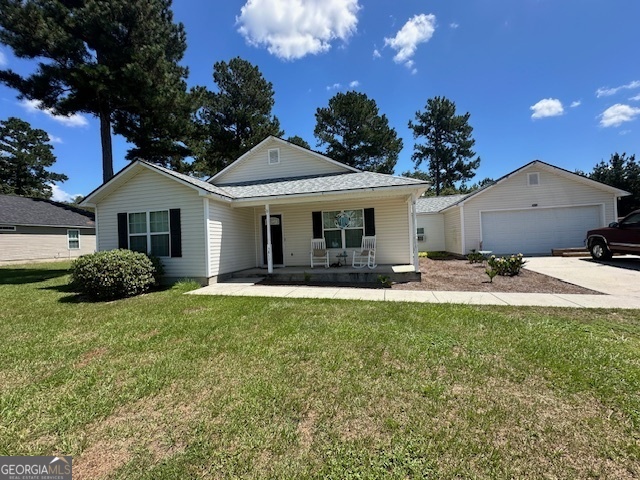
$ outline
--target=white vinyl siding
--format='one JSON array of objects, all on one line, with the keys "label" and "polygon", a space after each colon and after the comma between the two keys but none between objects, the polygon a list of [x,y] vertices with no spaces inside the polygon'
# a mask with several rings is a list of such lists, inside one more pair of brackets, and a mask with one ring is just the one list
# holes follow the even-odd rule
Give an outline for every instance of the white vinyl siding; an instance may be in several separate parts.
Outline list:
[{"label": "white vinyl siding", "polygon": [[182,257],[162,258],[166,277],[183,277],[204,278],[206,273],[205,263],[204,212],[203,200],[195,190],[154,171],[143,169],[124,184],[110,193],[103,201],[99,202],[97,212],[98,238],[98,251],[118,249],[118,230],[117,217],[118,213],[128,213],[180,209],[181,223]]},{"label": "white vinyl siding", "polygon": [[460,209],[459,207],[454,207],[443,214],[444,219],[445,251],[458,254],[464,254],[461,251],[461,238],[462,232],[461,232]]},{"label": "white vinyl siding", "polygon": [[444,215],[436,213],[436,214],[416,214],[417,228],[424,228],[424,241],[418,241],[418,247],[419,251],[446,251],[445,236]]},{"label": "white vinyl siding", "polygon": [[[267,143],[243,159],[234,167],[215,179],[214,184],[220,184],[290,177],[295,177],[339,173],[348,171],[345,167],[326,161],[310,152],[277,142],[273,141]],[[279,163],[269,164],[269,151],[276,148],[279,150]]]},{"label": "white vinyl siding", "polygon": [[599,227],[601,215],[601,206],[575,206],[560,208],[534,208],[526,210],[491,211],[482,213],[483,249],[492,251],[496,254],[551,254],[551,250],[555,248],[570,248],[582,246],[587,230]]},{"label": "white vinyl siding", "polygon": [[[410,233],[407,201],[406,197],[385,197],[387,198],[347,199],[340,201],[309,203],[293,205],[271,205],[271,214],[282,214],[284,245],[284,266],[308,266],[311,241],[313,234],[312,211],[332,211],[374,208],[375,226],[377,240],[376,263],[394,265],[411,264],[411,254],[408,240]],[[254,215],[255,241],[254,266],[263,266],[262,253],[262,231],[260,227],[260,219],[265,209],[256,207]],[[330,249],[330,263],[337,262],[336,255],[345,249]],[[350,265],[353,248],[347,248],[349,257],[346,262]]]},{"label": "white vinyl siding", "polygon": [[[593,187],[578,180],[570,179],[548,167],[539,164],[534,166],[534,171],[539,174],[539,185],[532,187],[528,186],[528,173],[532,173],[529,168],[524,170],[464,202],[466,249],[480,249],[481,236],[480,219],[480,212],[494,210],[560,207],[587,205],[604,205],[604,214],[600,221],[600,226],[604,226],[615,220],[614,216],[613,195],[609,192]],[[486,249],[484,243],[481,249]],[[512,248],[517,249],[517,245]]]},{"label": "white vinyl siding", "polygon": [[255,254],[253,212],[253,208],[233,208],[219,202],[209,201],[209,231],[210,273],[212,277],[245,269],[255,267],[256,263]]},{"label": "white vinyl siding", "polygon": [[81,248],[69,249],[69,240],[68,231],[77,230],[64,227],[40,227],[16,226],[16,232],[4,232],[0,237],[0,261],[22,261],[64,259],[75,258],[84,254],[92,253],[96,250],[95,229],[77,229],[80,237],[79,242]]}]

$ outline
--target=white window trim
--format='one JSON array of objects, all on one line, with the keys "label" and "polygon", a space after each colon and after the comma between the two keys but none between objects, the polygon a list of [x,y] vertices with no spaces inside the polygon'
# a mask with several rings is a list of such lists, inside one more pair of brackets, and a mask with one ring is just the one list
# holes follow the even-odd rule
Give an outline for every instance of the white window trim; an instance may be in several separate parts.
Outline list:
[{"label": "white window trim", "polygon": [[362,213],[362,219],[363,223],[362,227],[354,227],[350,228],[348,227],[343,229],[338,227],[334,228],[325,229],[324,224],[324,213],[331,212],[337,212],[344,213],[345,209],[335,210],[327,210],[321,212],[322,218],[322,226],[323,238],[325,238],[324,233],[326,231],[341,231],[341,247],[333,247],[327,244],[327,248],[332,249],[338,249],[345,250],[349,248],[360,248],[358,247],[346,247],[346,230],[362,230],[362,236],[365,237],[365,229],[364,208],[355,208],[353,209],[346,209],[348,211],[353,211],[360,210]]},{"label": "white window trim", "polygon": [[[527,185],[535,187],[540,186],[540,176],[539,172],[531,172],[527,174]],[[531,182],[531,178],[535,176],[537,179],[537,183],[533,183]]]},{"label": "white window trim", "polygon": [[16,230],[16,226],[10,225],[0,225],[0,233],[7,232],[15,232]]},{"label": "white window trim", "polygon": [[[416,229],[417,241],[420,242],[424,242],[425,240],[425,238],[424,227],[417,227]],[[422,232],[419,231],[422,230]]]},{"label": "white window trim", "polygon": [[[278,148],[274,148],[276,149],[268,149],[268,163],[269,165],[273,165],[280,164],[280,149]],[[271,158],[271,152],[276,152],[277,154],[277,161],[272,161]]]},{"label": "white window trim", "polygon": [[[68,250],[80,250],[81,246],[80,234],[80,230],[78,229],[68,229],[67,232],[67,244]],[[78,247],[73,248],[69,245],[72,240],[77,240],[78,244]],[[77,238],[73,238],[73,239],[70,237],[70,232],[77,232]]]},{"label": "white window trim", "polygon": [[[147,242],[147,255],[152,255],[151,250],[151,236],[158,235],[168,235],[169,241],[168,256],[153,255],[159,258],[171,258],[171,230],[170,209],[161,209],[159,210],[151,210],[141,211],[127,212],[127,236],[128,248],[131,249],[130,240],[132,236],[146,236]],[[169,230],[165,232],[150,232],[150,213],[161,212],[167,212]],[[146,233],[129,233],[129,215],[134,214],[141,214],[145,213],[146,225]]]}]

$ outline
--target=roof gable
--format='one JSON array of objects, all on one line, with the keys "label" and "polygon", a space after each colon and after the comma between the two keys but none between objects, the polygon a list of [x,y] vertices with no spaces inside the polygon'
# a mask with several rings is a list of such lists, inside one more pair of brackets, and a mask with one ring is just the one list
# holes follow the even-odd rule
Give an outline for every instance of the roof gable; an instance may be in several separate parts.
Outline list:
[{"label": "roof gable", "polygon": [[9,225],[50,226],[88,228],[95,228],[94,215],[72,206],[44,199],[6,195],[0,195],[0,224]]},{"label": "roof gable", "polygon": [[[306,176],[323,175],[355,172],[359,170],[331,159],[325,156],[276,137],[270,136],[223,170],[211,178],[209,182],[216,185],[222,185],[232,183],[249,182]],[[270,150],[277,150],[270,162],[269,154]]]},{"label": "roof gable", "polygon": [[83,205],[94,205],[126,183],[143,169],[147,169],[174,180],[184,185],[194,189],[203,194],[208,194],[216,196],[221,200],[230,201],[233,197],[221,188],[201,180],[171,170],[148,162],[137,160],[126,166],[107,182],[103,184],[87,195],[81,203]]},{"label": "roof gable", "polygon": [[588,178],[539,160],[535,160],[507,174],[495,181],[495,182],[465,196],[461,199],[441,210],[442,211],[460,204],[474,199],[499,186],[509,180],[532,169],[538,169],[559,176],[568,180],[584,184],[585,185],[614,194],[621,197],[631,195],[630,193],[625,191]]}]

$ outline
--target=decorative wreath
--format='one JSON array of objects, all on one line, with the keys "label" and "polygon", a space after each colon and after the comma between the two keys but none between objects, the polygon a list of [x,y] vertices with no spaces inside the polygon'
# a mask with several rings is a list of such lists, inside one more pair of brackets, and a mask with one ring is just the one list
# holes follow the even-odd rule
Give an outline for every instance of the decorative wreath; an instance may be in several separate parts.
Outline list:
[{"label": "decorative wreath", "polygon": [[351,226],[352,219],[350,214],[346,212],[342,212],[338,214],[337,214],[334,221],[336,226],[337,227],[341,229],[345,229]]}]

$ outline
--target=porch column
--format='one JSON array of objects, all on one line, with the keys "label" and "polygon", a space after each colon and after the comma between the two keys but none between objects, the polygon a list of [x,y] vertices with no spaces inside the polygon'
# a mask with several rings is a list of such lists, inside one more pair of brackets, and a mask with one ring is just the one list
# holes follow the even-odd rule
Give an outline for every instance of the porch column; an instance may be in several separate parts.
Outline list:
[{"label": "porch column", "polygon": [[412,219],[413,233],[413,262],[416,272],[420,271],[419,259],[418,250],[417,225],[416,204],[416,196],[412,194],[411,203]]},{"label": "porch column", "polygon": [[270,211],[270,207],[268,203],[265,206],[266,223],[267,241],[267,260],[268,272],[269,274],[273,273],[273,258],[272,249],[271,232]]}]

